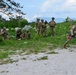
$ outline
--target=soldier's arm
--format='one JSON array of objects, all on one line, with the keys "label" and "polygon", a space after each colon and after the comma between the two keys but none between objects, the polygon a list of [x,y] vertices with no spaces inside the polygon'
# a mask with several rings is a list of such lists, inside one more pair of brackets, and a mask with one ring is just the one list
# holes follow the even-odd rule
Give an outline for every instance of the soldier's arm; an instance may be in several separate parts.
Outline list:
[{"label": "soldier's arm", "polygon": [[35,26],[37,30],[37,23],[35,23]]},{"label": "soldier's arm", "polygon": [[54,20],[54,22],[56,26],[56,22]]},{"label": "soldier's arm", "polygon": [[72,27],[70,31],[72,36],[75,35],[73,33],[73,29]]},{"label": "soldier's arm", "polygon": [[73,31],[71,30],[70,29],[71,35],[73,35]]},{"label": "soldier's arm", "polygon": [[1,33],[3,36],[4,32],[4,31],[2,31]]}]

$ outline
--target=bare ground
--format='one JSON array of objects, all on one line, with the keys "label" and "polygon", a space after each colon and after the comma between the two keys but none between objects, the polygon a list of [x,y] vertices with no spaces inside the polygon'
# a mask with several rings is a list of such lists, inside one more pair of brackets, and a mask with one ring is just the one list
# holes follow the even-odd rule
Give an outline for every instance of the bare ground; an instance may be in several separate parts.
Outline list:
[{"label": "bare ground", "polygon": [[[64,49],[56,49],[53,51],[58,53],[55,54],[51,53],[51,54],[48,52],[44,53],[40,53],[36,54],[25,55],[25,54],[24,52],[21,56],[19,55],[15,55],[9,56],[10,58],[11,59],[15,61],[17,60],[17,62],[9,63],[5,64],[1,64],[0,67],[0,75],[76,75],[76,47],[70,47],[72,48]],[[41,58],[44,57],[44,59]],[[45,58],[46,56],[47,58],[47,59]]]}]

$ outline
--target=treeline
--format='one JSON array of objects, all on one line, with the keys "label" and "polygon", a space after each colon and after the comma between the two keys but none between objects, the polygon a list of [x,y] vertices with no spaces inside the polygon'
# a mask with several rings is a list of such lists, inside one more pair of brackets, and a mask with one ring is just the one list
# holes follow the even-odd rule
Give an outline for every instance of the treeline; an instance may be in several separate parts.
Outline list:
[{"label": "treeline", "polygon": [[16,19],[10,19],[12,20],[8,20],[0,21],[0,26],[1,28],[5,27],[10,28],[21,27],[25,27],[23,26],[28,25],[28,21],[25,19],[18,20]]}]

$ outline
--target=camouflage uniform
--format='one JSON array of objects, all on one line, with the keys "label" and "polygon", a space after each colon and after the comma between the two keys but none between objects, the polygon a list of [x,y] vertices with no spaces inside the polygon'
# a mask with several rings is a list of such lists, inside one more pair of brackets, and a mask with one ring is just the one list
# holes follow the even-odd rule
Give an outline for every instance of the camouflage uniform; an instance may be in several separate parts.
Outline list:
[{"label": "camouflage uniform", "polygon": [[7,28],[3,28],[3,29],[2,33],[1,33],[4,38],[5,39],[9,39],[9,34],[7,30],[5,29]]},{"label": "camouflage uniform", "polygon": [[40,25],[40,19],[38,17],[36,24],[36,32],[38,36],[40,34],[40,30],[41,26]]},{"label": "camouflage uniform", "polygon": [[21,40],[22,38],[22,33],[21,29],[18,29],[16,32],[16,39]]},{"label": "camouflage uniform", "polygon": [[74,25],[70,27],[70,35],[69,33],[68,38],[64,45],[64,48],[66,48],[66,46],[72,38],[76,38],[76,25]]},{"label": "camouflage uniform", "polygon": [[26,39],[30,39],[30,32],[27,30],[25,34],[26,38]]},{"label": "camouflage uniform", "polygon": [[55,32],[54,29],[56,25],[56,22],[54,21],[54,17],[52,17],[52,21],[49,22],[50,28],[50,34],[53,34],[53,31],[55,36]]},{"label": "camouflage uniform", "polygon": [[25,33],[22,34],[22,39],[25,39],[26,37]]},{"label": "camouflage uniform", "polygon": [[43,19],[41,21],[41,28],[42,36],[45,37],[46,35],[46,25]]},{"label": "camouflage uniform", "polygon": [[71,35],[76,37],[76,25],[73,25],[70,30],[71,34]]}]

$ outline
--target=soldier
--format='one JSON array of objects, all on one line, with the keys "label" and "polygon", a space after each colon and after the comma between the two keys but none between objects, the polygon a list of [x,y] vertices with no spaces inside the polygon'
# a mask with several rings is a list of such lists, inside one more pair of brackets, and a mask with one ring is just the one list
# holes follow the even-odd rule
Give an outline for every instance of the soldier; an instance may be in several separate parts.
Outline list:
[{"label": "soldier", "polygon": [[9,34],[5,27],[4,26],[2,33],[1,33],[4,38],[5,39],[9,39]]},{"label": "soldier", "polygon": [[41,19],[37,18],[36,27],[36,32],[38,36],[40,33],[40,28],[41,28],[40,24],[40,20]]},{"label": "soldier", "polygon": [[21,28],[17,30],[16,33],[16,39],[21,40],[22,38],[22,32]]},{"label": "soldier", "polygon": [[43,18],[41,21],[41,28],[42,36],[45,37],[46,35],[46,22],[44,22]]},{"label": "soldier", "polygon": [[25,39],[26,37],[25,33],[22,34],[22,39]]},{"label": "soldier", "polygon": [[50,28],[50,34],[52,35],[54,31],[54,36],[55,34],[55,33],[54,29],[56,25],[56,22],[53,20],[56,18],[52,17],[52,21],[49,22]]},{"label": "soldier", "polygon": [[76,38],[76,25],[72,25],[70,28],[70,32],[68,36],[68,38],[64,45],[64,48],[66,48],[66,46],[72,38]]},{"label": "soldier", "polygon": [[25,34],[26,38],[26,39],[30,39],[30,33],[28,29]]},{"label": "soldier", "polygon": [[30,39],[30,34],[29,30],[26,30],[26,32],[22,34],[22,39]]}]

